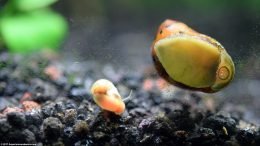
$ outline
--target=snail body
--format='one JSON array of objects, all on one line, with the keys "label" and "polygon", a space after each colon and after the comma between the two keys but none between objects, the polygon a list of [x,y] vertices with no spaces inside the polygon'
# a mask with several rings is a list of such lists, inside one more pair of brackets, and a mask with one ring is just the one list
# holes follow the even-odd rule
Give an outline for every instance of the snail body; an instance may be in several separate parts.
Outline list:
[{"label": "snail body", "polygon": [[235,70],[234,64],[231,58],[227,52],[221,44],[214,39],[210,37],[197,32],[189,27],[184,23],[168,19],[163,22],[160,26],[157,33],[155,40],[152,45],[152,55],[156,69],[161,76],[171,83],[177,86],[188,89],[201,91],[209,93],[216,92],[228,85],[234,76]]}]

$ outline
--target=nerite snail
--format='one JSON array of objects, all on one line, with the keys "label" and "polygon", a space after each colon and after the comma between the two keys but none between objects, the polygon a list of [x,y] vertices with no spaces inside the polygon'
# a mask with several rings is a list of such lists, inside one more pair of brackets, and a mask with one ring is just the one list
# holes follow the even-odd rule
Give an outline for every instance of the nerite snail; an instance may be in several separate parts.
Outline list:
[{"label": "nerite snail", "polygon": [[91,88],[91,92],[93,96],[93,98],[96,104],[100,106],[103,109],[113,112],[118,115],[120,115],[124,112],[125,108],[125,103],[123,103],[131,98],[131,93],[133,92],[130,92],[129,96],[123,99],[122,98],[114,84],[108,80],[104,79],[99,79],[93,84]]},{"label": "nerite snail", "polygon": [[189,27],[184,23],[168,19],[163,22],[160,26],[157,33],[155,40],[152,45],[152,56],[157,70],[160,75],[164,78],[171,83],[180,87],[189,89],[194,90],[202,91],[207,93],[216,92],[228,85],[234,76],[235,70],[234,64],[231,58],[222,45],[214,39],[208,36],[199,33],[195,31]]}]

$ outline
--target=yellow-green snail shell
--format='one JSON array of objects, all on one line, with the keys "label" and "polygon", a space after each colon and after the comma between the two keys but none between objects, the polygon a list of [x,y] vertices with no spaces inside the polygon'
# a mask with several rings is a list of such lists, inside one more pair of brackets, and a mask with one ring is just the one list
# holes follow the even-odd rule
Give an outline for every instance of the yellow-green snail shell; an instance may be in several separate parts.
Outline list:
[{"label": "yellow-green snail shell", "polygon": [[214,39],[208,36],[199,33],[190,28],[185,24],[181,22],[170,20],[165,20],[160,26],[155,40],[152,46],[152,54],[155,65],[157,70],[161,76],[171,83],[180,87],[195,90],[201,91],[209,93],[216,92],[228,85],[234,76],[235,70],[234,64],[231,58],[222,45]]}]

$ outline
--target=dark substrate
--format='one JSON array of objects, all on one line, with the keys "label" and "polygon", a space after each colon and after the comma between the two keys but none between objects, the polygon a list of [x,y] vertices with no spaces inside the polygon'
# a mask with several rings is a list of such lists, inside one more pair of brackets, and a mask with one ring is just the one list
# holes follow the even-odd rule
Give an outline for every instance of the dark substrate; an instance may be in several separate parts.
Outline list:
[{"label": "dark substrate", "polygon": [[[93,62],[83,62],[77,63],[62,61],[58,59],[44,55],[37,55],[25,58],[2,52],[0,56],[0,108],[1,112],[0,117],[0,143],[29,143],[41,145],[85,145],[90,146],[103,145],[120,146],[148,145],[191,146],[195,145],[204,146],[208,145],[215,146],[260,146],[260,131],[258,127],[243,120],[242,111],[234,111],[230,114],[222,110],[217,101],[217,97],[209,99],[213,105],[206,100],[201,93],[188,92],[181,89],[171,88],[176,91],[166,95],[155,85],[148,89],[143,87],[145,81],[156,81],[159,79],[154,72],[137,73],[114,71],[111,65],[99,66]],[[134,98],[126,103],[126,110],[122,116],[118,116],[110,112],[101,110],[93,101],[89,88],[92,83],[99,78],[106,78],[111,80],[118,88],[121,94],[125,97],[132,89]],[[43,70],[50,65],[55,66],[60,73],[58,78],[54,79],[47,75]],[[40,108],[29,110],[21,106],[21,100],[28,100],[40,104]],[[16,110],[13,112],[6,110],[8,107]],[[21,99],[25,94],[30,95],[25,98]]]}]

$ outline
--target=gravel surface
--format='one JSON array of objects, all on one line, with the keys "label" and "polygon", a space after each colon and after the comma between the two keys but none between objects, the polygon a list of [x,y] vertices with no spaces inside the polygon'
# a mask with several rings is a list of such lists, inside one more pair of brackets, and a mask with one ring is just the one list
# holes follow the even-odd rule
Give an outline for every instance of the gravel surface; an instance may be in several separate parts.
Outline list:
[{"label": "gravel surface", "polygon": [[[190,92],[170,86],[160,78],[157,75],[155,71],[148,68],[141,72],[125,72],[114,69],[108,65],[103,65],[96,66],[95,62],[79,62],[76,64],[48,55],[35,55],[31,57],[23,57],[1,52],[0,58],[0,143],[28,143],[42,145],[64,145],[68,146],[73,145],[101,146],[108,145],[115,146],[154,145],[185,146],[203,145],[221,146],[225,145],[230,146],[260,146],[260,129],[248,120],[244,120],[243,113],[248,111],[238,110],[235,108],[229,108],[229,113],[222,109],[223,102],[218,101],[218,97],[209,97],[210,95],[197,92]],[[127,96],[132,89],[133,97],[130,101],[126,102],[126,111],[120,116],[110,112],[100,109],[94,102],[89,90],[92,83],[100,78],[105,78],[111,80],[116,86],[123,97]]]}]

